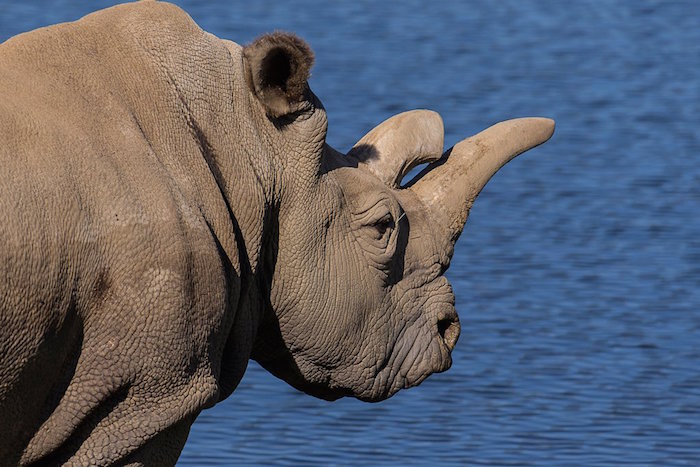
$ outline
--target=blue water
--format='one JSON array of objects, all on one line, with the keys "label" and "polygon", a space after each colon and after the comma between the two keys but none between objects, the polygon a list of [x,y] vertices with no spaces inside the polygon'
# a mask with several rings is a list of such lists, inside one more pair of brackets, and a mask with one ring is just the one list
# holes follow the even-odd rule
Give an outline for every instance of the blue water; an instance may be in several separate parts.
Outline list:
[{"label": "blue water", "polygon": [[[347,399],[328,404],[297,392],[252,363],[235,395],[198,417],[179,465],[450,465],[700,465],[700,2],[598,1],[561,2],[525,0],[458,2],[386,2],[364,1],[240,2],[178,1],[207,31],[243,43],[262,33],[278,29],[293,30],[310,42],[318,57],[310,84],[329,112],[329,143],[344,151],[376,123],[401,110],[422,107],[438,110],[445,120],[448,146],[502,119],[539,114],[557,119],[557,130],[551,141],[512,162],[495,176],[475,204],[448,275],[454,286],[463,329],[451,370],[377,405]],[[0,3],[0,40],[26,29],[77,17],[108,2],[59,1],[30,3]]]}]

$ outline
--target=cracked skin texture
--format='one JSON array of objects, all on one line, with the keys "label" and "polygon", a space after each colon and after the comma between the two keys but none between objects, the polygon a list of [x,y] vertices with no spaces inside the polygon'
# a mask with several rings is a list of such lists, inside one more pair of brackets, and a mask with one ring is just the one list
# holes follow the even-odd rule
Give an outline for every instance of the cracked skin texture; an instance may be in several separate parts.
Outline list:
[{"label": "cracked skin texture", "polygon": [[[251,358],[301,391],[330,400],[347,395],[376,402],[448,368],[459,331],[452,290],[444,275],[473,197],[443,186],[458,162],[441,164],[412,187],[397,186],[409,166],[440,159],[443,138],[442,121],[433,111],[412,111],[383,122],[346,156],[325,144],[327,124],[324,108],[306,84],[313,57],[307,45],[293,35],[274,33],[243,47],[204,32],[178,6],[157,2],[141,2],[104,9],[80,20],[21,34],[0,45],[0,454],[0,465],[174,465],[198,413],[232,394]],[[441,192],[454,192],[455,199],[436,199]],[[532,147],[550,136],[546,135],[520,146]],[[456,179],[455,184],[474,188],[474,183]]]},{"label": "cracked skin texture", "polygon": [[[250,352],[256,320],[244,303],[253,285],[240,279],[258,258],[266,194],[260,183],[243,186],[238,180],[272,176],[270,167],[254,167],[246,160],[249,152],[260,151],[265,137],[252,138],[246,150],[225,140],[236,134],[256,135],[240,76],[240,52],[201,31],[183,12],[168,4],[145,3],[118,7],[93,14],[77,22],[50,27],[15,37],[0,46],[0,156],[4,174],[0,183],[0,274],[5,280],[0,289],[0,438],[0,460],[8,465],[37,463],[102,464],[113,462],[174,463],[196,413],[230,393],[245,369],[246,360],[224,358],[224,350],[244,355]],[[239,224],[231,216],[232,209],[247,209]],[[246,264],[238,254],[247,246]],[[217,116],[230,114],[238,117],[219,120]],[[223,174],[238,173],[227,182]],[[219,167],[222,157],[228,161],[227,167]]]}]

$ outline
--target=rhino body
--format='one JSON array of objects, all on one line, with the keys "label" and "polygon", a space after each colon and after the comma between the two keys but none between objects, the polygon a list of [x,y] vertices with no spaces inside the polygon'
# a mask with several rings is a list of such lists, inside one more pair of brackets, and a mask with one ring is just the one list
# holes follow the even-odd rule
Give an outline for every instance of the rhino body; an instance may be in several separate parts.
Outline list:
[{"label": "rhino body", "polygon": [[[303,392],[331,400],[345,395],[375,402],[417,384],[432,373],[446,370],[460,330],[451,289],[444,274],[474,198],[492,174],[510,158],[548,139],[554,129],[550,120],[529,119],[502,123],[442,154],[442,121],[433,111],[414,111],[396,116],[375,129],[344,156],[326,144],[326,112],[305,83],[314,57],[306,44],[292,35],[275,33],[243,47],[202,31],[181,9],[166,3],[142,2],[105,9],[80,20],[19,35],[0,45],[0,435],[0,464],[105,464],[174,465],[198,413],[230,395],[242,377],[250,357]],[[407,170],[422,162],[433,162],[411,186],[400,187]]]}]

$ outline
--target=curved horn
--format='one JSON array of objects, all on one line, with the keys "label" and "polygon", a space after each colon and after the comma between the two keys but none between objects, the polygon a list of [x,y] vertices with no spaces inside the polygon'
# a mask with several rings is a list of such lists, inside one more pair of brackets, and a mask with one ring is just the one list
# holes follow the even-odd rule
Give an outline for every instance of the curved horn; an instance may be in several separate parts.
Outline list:
[{"label": "curved horn", "polygon": [[518,155],[547,141],[553,133],[555,125],[554,121],[546,118],[520,118],[499,123],[475,135],[460,142],[446,152],[440,160],[430,165],[416,177],[416,181],[411,188],[431,212],[439,223],[443,222],[447,229],[448,240],[454,243],[462,232],[471,206],[482,189],[493,175],[505,164]]},{"label": "curved horn", "polygon": [[420,163],[435,161],[439,159],[443,149],[444,139],[443,123],[439,114],[433,111],[425,110],[413,110],[396,115],[384,121],[368,133],[348,152],[348,156],[358,160],[358,167],[364,167],[378,177],[391,188],[398,188],[404,175]]}]

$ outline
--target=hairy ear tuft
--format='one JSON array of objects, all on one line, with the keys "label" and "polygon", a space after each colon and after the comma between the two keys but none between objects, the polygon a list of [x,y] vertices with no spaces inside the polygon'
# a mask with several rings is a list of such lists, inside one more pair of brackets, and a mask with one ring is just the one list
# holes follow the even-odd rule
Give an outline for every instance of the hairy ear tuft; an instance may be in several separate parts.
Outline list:
[{"label": "hairy ear tuft", "polygon": [[267,115],[274,118],[286,115],[296,110],[296,105],[307,98],[307,83],[314,58],[313,52],[305,41],[290,33],[277,32],[264,35],[245,47],[243,51],[248,67],[248,83],[252,90],[265,107]]}]

